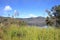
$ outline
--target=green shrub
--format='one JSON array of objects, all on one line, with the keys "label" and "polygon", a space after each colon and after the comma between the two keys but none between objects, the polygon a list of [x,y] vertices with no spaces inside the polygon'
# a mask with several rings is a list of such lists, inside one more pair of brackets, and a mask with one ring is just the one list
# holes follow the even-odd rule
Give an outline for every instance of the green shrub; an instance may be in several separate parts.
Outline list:
[{"label": "green shrub", "polygon": [[60,29],[49,28],[45,28],[35,27],[17,27],[13,25],[4,30],[8,33],[3,32],[5,31],[0,32],[0,38],[2,38],[4,40],[60,40]]}]

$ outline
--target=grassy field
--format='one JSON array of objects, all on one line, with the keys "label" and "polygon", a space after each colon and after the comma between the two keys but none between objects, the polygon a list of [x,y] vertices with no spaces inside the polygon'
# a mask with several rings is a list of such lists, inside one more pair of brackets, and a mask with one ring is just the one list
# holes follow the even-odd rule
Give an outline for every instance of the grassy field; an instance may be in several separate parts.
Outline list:
[{"label": "grassy field", "polygon": [[22,27],[13,26],[13,25],[9,27],[0,27],[0,40],[60,40],[60,29],[49,28],[45,28],[33,27],[21,26]]}]

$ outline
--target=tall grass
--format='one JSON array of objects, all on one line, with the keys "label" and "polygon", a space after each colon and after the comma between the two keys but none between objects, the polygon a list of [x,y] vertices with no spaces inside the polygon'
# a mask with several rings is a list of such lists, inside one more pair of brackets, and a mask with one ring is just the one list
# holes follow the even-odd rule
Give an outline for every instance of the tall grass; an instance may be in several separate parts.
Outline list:
[{"label": "tall grass", "polygon": [[0,40],[60,40],[60,29],[49,28],[45,28],[33,27],[26,27],[28,26],[18,27],[13,25],[11,26],[6,28],[4,27],[0,28]]}]

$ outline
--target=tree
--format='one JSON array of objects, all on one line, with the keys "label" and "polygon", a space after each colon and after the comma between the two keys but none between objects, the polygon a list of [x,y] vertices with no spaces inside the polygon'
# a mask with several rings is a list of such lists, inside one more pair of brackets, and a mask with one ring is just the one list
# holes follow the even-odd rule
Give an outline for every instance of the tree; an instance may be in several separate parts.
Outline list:
[{"label": "tree", "polygon": [[[48,12],[49,18],[48,20],[47,18],[45,19],[49,21],[49,23],[47,22],[45,23],[48,23],[50,26],[50,23],[55,26],[56,27],[60,27],[60,5],[52,7],[51,12],[47,10],[46,9],[47,14]],[[52,22],[51,23],[51,21],[52,21]]]},{"label": "tree", "polygon": [[20,15],[19,12],[20,11],[14,10],[14,14],[11,16],[12,18],[17,17]]},{"label": "tree", "polygon": [[16,10],[14,10],[14,14],[15,18],[17,16],[19,16],[19,12]]}]

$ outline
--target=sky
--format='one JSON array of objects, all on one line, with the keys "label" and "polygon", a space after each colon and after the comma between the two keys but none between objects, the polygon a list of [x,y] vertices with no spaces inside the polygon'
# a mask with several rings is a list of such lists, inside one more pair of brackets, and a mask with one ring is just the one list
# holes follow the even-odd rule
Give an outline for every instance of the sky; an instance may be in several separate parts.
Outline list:
[{"label": "sky", "polygon": [[[14,15],[16,16],[14,17],[23,18],[36,17],[40,16],[45,17],[49,15],[45,12],[46,9],[51,10],[52,7],[56,5],[59,5],[60,4],[60,0],[0,0],[0,16],[2,16],[9,17],[7,16],[12,17]],[[16,15],[16,13],[17,13],[17,14]]]}]

